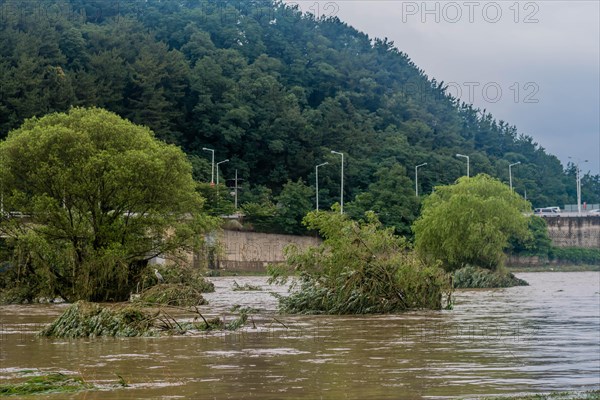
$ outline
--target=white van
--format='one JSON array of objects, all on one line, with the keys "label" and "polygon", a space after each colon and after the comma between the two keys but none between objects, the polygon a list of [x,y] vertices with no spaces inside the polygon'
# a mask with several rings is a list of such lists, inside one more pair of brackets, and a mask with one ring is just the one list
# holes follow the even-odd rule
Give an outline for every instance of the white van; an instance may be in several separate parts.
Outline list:
[{"label": "white van", "polygon": [[543,216],[560,216],[560,208],[558,207],[547,207],[543,208],[538,208],[534,209],[534,215]]}]

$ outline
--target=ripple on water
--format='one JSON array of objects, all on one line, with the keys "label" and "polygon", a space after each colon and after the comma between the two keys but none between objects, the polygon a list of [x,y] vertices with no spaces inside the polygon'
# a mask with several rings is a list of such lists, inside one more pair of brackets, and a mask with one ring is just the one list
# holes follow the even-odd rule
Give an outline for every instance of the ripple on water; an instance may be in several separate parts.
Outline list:
[{"label": "ripple on water", "polygon": [[[84,369],[87,380],[108,385],[116,380],[115,371],[119,372],[131,386],[122,392],[105,392],[93,398],[197,398],[201,392],[216,398],[249,398],[272,399],[284,397],[303,398],[416,398],[454,396],[475,398],[490,394],[531,393],[553,390],[587,390],[600,387],[600,316],[599,311],[600,273],[518,274],[532,286],[497,290],[457,292],[455,308],[451,311],[417,311],[392,315],[358,316],[293,316],[277,314],[277,301],[268,291],[285,294],[287,288],[269,286],[264,277],[211,278],[217,291],[206,295],[211,304],[201,308],[204,315],[227,315],[234,304],[261,309],[253,318],[256,328],[248,327],[236,332],[201,334],[189,337],[131,338],[120,340],[41,340],[32,335],[36,323],[47,323],[63,311],[64,305],[40,305],[0,308],[0,381],[31,367],[43,373]],[[231,290],[234,278],[240,284],[260,285],[265,290],[258,292],[235,292]]]}]

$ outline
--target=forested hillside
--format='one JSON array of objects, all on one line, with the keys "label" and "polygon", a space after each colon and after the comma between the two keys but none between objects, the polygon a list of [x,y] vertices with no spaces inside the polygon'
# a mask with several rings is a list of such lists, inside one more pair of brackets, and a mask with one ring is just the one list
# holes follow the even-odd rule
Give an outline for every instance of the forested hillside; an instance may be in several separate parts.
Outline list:
[{"label": "forested hillside", "polygon": [[[419,172],[420,192],[429,193],[436,184],[447,184],[465,174],[465,160],[454,157],[456,153],[470,154],[472,174],[484,172],[508,182],[508,163],[521,162],[513,171],[514,188],[540,207],[576,203],[574,166],[564,170],[558,159],[513,126],[448,96],[442,83],[431,79],[402,52],[402,44],[369,37],[335,18],[319,19],[270,0],[243,1],[165,0],[97,1],[88,0],[15,2],[0,0],[0,136],[23,123],[23,119],[77,106],[103,106],[136,123],[150,126],[161,139],[181,145],[191,158],[198,181],[210,181],[210,153],[202,150],[204,146],[216,150],[216,161],[231,160],[221,165],[221,179],[232,179],[236,168],[245,186],[240,201],[268,204],[270,191],[281,204],[312,196],[315,166],[326,161],[330,164],[319,169],[322,208],[339,200],[340,162],[331,150],[345,152],[345,208],[354,215],[370,208],[378,212],[382,220],[403,232],[419,210],[414,193],[414,165],[428,162]],[[583,201],[600,203],[600,176],[583,177]]]}]

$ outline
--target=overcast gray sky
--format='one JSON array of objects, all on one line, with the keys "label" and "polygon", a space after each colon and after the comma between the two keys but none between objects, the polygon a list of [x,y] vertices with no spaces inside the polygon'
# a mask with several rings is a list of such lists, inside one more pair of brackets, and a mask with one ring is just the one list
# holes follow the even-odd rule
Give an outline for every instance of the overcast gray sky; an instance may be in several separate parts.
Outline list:
[{"label": "overcast gray sky", "polygon": [[584,172],[600,173],[600,1],[515,1],[385,1],[347,0],[325,1],[298,0],[285,2],[298,4],[303,11],[329,16],[334,15],[371,37],[385,37],[394,41],[397,48],[405,53],[432,78],[449,84],[451,93],[460,98],[492,113],[495,118],[517,126],[519,132],[530,136],[550,153],[557,155],[566,166],[569,156],[590,162],[581,165]]}]

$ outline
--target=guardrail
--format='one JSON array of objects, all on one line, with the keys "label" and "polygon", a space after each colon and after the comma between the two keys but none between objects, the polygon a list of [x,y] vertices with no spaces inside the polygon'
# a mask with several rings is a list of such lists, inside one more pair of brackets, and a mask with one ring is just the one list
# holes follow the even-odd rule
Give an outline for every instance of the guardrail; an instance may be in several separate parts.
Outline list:
[{"label": "guardrail", "polygon": [[583,211],[582,211],[580,215],[577,211],[561,211],[561,212],[554,214],[549,213],[539,214],[534,214],[534,215],[547,218],[565,217],[569,218],[578,217],[600,217],[600,213],[591,213]]}]

